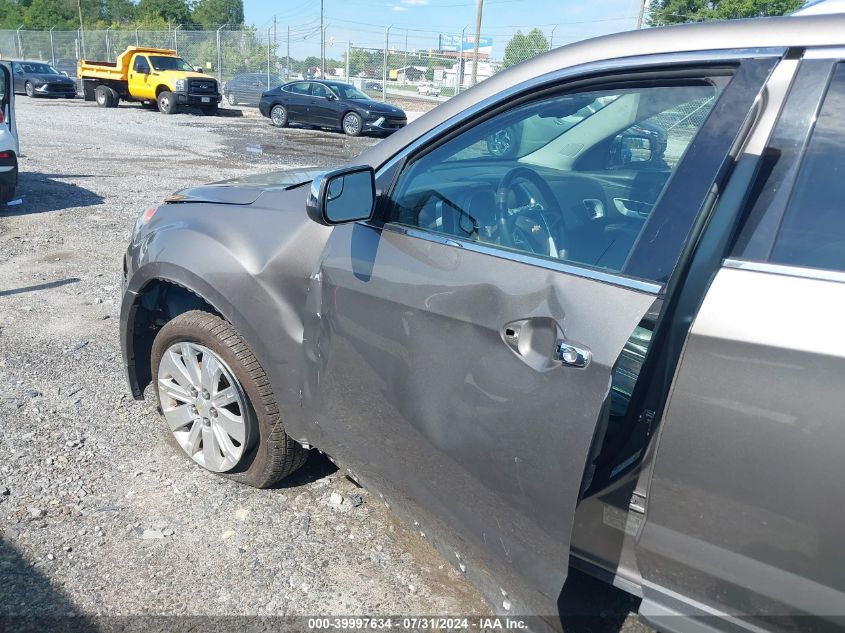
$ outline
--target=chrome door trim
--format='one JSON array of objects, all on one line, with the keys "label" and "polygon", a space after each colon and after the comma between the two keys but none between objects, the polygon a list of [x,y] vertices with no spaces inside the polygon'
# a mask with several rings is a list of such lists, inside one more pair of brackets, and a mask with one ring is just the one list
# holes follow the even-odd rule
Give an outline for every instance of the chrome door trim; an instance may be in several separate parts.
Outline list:
[{"label": "chrome door trim", "polygon": [[750,261],[732,258],[726,258],[723,263],[724,267],[729,268],[795,277],[818,280],[845,283],[845,272],[839,271],[812,268],[777,264],[766,262]]},{"label": "chrome door trim", "polygon": [[656,295],[662,290],[663,285],[652,282],[627,277],[617,274],[581,267],[577,264],[572,264],[546,259],[521,252],[507,250],[455,237],[431,232],[415,227],[410,227],[392,223],[387,223],[379,228],[395,233],[469,251],[546,269],[557,272],[569,274]]},{"label": "chrome door trim", "polygon": [[845,60],[845,47],[841,46],[832,46],[828,47],[824,47],[810,48],[806,50],[803,56],[804,59],[829,59],[832,61],[839,59]]},{"label": "chrome door trim", "polygon": [[450,129],[460,125],[480,112],[527,92],[551,86],[562,81],[574,79],[581,75],[626,70],[638,70],[652,67],[670,69],[674,66],[697,64],[740,61],[744,59],[774,57],[783,57],[788,47],[769,47],[767,48],[737,49],[675,53],[663,53],[619,58],[576,65],[536,77],[511,87],[474,104],[457,115],[445,121],[404,147],[375,170],[377,178],[394,166],[408,155]]}]

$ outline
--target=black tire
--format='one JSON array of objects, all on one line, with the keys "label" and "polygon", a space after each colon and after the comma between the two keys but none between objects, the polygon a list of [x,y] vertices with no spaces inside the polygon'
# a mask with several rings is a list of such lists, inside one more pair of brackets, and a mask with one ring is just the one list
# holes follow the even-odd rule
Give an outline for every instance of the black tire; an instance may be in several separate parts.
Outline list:
[{"label": "black tire", "polygon": [[343,131],[348,135],[354,137],[360,135],[363,130],[363,120],[361,116],[354,112],[349,112],[343,117],[342,124]]},{"label": "black tire", "polygon": [[236,95],[230,92],[225,95],[226,100],[229,105],[234,106],[238,105],[238,101]]},{"label": "black tire", "polygon": [[161,91],[157,97],[157,102],[159,111],[164,114],[174,114],[177,110],[177,104],[174,95],[169,91]]},{"label": "black tire", "polygon": [[[257,422],[258,439],[233,470],[223,473],[216,473],[229,479],[258,488],[268,487],[291,474],[303,465],[307,458],[307,451],[285,433],[282,417],[270,383],[248,344],[229,323],[210,313],[199,311],[189,311],[178,316],[166,324],[158,333],[153,343],[151,355],[152,377],[157,376],[162,356],[171,345],[181,341],[197,343],[211,349],[224,360],[240,383]],[[158,382],[154,377],[155,393],[158,402]]]},{"label": "black tire", "polygon": [[95,100],[100,108],[101,107],[108,108],[115,107],[115,98],[117,94],[114,90],[109,87],[104,85],[99,85],[95,91]]},{"label": "black tire", "polygon": [[271,122],[275,127],[282,128],[286,127],[288,124],[288,113],[286,107],[280,104],[276,104],[271,109],[269,114]]},{"label": "black tire", "polygon": [[34,98],[36,96],[35,93],[34,85],[29,81],[28,80],[25,84],[25,92],[26,96],[30,98]]},{"label": "black tire", "polygon": [[15,169],[13,181],[9,183],[8,182],[0,183],[0,205],[4,205],[14,199],[18,176],[17,169]]},{"label": "black tire", "polygon": [[120,100],[120,96],[118,92],[112,88],[108,88],[111,94],[111,98],[110,105],[107,107],[114,108],[119,106]]},{"label": "black tire", "polygon": [[218,104],[212,104],[214,105],[201,106],[201,110],[204,115],[213,116],[217,115],[219,109]]}]

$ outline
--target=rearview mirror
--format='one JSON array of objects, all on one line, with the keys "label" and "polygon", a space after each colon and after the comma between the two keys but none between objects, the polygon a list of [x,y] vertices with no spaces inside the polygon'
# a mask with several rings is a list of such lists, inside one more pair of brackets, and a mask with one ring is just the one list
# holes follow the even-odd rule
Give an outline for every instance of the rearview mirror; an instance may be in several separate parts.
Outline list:
[{"label": "rearview mirror", "polygon": [[315,222],[328,226],[370,219],[375,208],[375,175],[371,166],[359,166],[332,171],[317,177],[312,182],[306,205],[308,215]]}]

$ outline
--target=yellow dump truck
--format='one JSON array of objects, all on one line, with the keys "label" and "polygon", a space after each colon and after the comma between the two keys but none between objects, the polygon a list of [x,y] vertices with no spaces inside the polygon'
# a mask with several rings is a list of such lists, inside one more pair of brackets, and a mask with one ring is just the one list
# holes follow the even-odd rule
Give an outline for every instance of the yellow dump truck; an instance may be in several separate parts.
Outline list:
[{"label": "yellow dump truck", "polygon": [[82,80],[85,101],[96,101],[100,107],[116,107],[120,100],[142,102],[157,106],[160,112],[167,114],[175,113],[183,106],[199,106],[207,115],[216,113],[221,97],[217,81],[192,67],[172,50],[129,46],[127,50],[117,57],[116,62],[79,60],[77,76]]}]

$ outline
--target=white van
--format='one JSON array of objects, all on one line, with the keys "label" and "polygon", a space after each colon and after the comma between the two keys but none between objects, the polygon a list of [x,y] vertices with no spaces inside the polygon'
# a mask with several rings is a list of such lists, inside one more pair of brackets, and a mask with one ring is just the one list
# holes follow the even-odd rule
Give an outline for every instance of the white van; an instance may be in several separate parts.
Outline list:
[{"label": "white van", "polygon": [[18,175],[18,162],[17,158],[20,152],[14,110],[14,92],[12,88],[12,77],[10,65],[6,62],[0,62],[0,204],[5,204],[14,198]]}]

